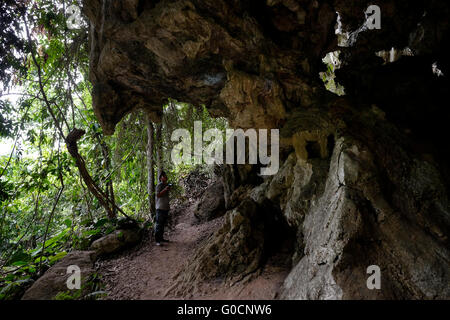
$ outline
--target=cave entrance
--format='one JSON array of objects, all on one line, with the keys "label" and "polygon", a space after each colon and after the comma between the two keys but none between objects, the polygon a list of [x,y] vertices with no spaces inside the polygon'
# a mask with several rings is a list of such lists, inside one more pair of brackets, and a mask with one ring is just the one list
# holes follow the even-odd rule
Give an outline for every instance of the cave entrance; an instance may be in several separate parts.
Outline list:
[{"label": "cave entrance", "polygon": [[308,159],[321,158],[321,150],[320,145],[318,141],[306,141],[306,148],[305,146],[308,155]]},{"label": "cave entrance", "polygon": [[263,268],[268,265],[285,269],[288,271],[292,268],[292,258],[297,245],[297,230],[288,224],[280,208],[267,200],[262,207],[266,209],[265,236],[264,255],[262,263]]},{"label": "cave entrance", "polygon": [[327,151],[328,157],[331,157],[333,153],[335,145],[335,139],[333,134],[332,134],[327,137]]}]

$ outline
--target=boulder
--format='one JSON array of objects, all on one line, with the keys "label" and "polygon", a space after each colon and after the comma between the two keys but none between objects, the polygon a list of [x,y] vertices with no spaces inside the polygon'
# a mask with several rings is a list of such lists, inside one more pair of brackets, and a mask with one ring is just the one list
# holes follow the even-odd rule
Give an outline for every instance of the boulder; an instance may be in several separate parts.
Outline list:
[{"label": "boulder", "polygon": [[59,293],[68,291],[67,280],[70,275],[68,272],[68,267],[72,265],[78,266],[81,271],[81,289],[85,286],[94,272],[94,264],[97,254],[95,251],[74,251],[67,254],[64,258],[49,269],[37,280],[34,283],[25,293],[22,298],[22,300],[51,300]]},{"label": "boulder", "polygon": [[95,250],[99,255],[104,255],[114,253],[119,251],[125,248],[137,244],[141,240],[142,236],[142,232],[138,229],[119,229],[93,242],[91,246],[91,250]]},{"label": "boulder", "polygon": [[84,295],[88,293],[90,289],[86,286],[91,276],[95,273],[94,264],[97,257],[117,252],[125,248],[133,245],[139,242],[142,236],[140,229],[121,229],[113,232],[93,242],[89,251],[74,251],[69,253],[60,261],[45,272],[25,293],[22,298],[24,300],[47,300],[54,299],[58,293],[66,292],[70,293],[66,282],[70,274],[67,273],[69,266],[74,265],[79,267],[81,271],[81,287]]},{"label": "boulder", "polygon": [[217,180],[210,185],[204,192],[199,201],[194,212],[195,217],[201,221],[208,221],[216,218],[222,216],[225,212],[225,204],[223,183],[221,180]]}]

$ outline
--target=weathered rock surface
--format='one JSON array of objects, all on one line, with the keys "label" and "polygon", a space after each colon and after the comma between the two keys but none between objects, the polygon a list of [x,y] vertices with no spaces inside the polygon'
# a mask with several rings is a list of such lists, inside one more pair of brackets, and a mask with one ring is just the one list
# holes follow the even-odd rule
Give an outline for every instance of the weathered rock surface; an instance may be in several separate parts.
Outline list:
[{"label": "weathered rock surface", "polygon": [[[316,202],[311,204],[301,227],[304,241],[304,257],[299,261],[285,281],[282,298],[293,299],[437,299],[444,299],[450,297],[450,287],[447,281],[440,281],[450,277],[448,265],[449,254],[447,232],[442,229],[448,227],[448,200],[444,184],[435,166],[429,162],[415,157],[405,151],[404,141],[398,138],[403,136],[383,120],[377,120],[374,116],[366,115],[366,127],[360,131],[364,137],[362,141],[346,135],[338,139],[331,159],[324,192]],[[369,290],[366,285],[367,275],[366,270],[371,264],[381,267],[382,290]],[[385,192],[387,184],[392,188],[389,194]],[[377,139],[383,134],[383,144]],[[386,177],[384,170],[392,172]],[[423,217],[426,211],[429,218]]]},{"label": "weathered rock surface", "polygon": [[195,270],[192,274],[196,274],[211,278],[225,274],[248,274],[255,271],[259,265],[263,250],[264,244],[264,217],[260,214],[261,210],[252,200],[248,200],[241,203],[238,207],[231,211],[227,212],[225,219],[225,223],[213,238],[211,242],[203,249],[199,251],[199,255],[193,258],[193,262],[197,265],[199,270]]},{"label": "weathered rock surface", "polygon": [[[310,0],[226,1],[216,0],[140,1],[84,0],[84,10],[90,21],[90,75],[93,86],[93,103],[96,114],[106,133],[112,133],[116,124],[127,113],[137,108],[145,108],[157,122],[164,102],[170,98],[199,105],[204,103],[212,115],[228,117],[232,128],[280,128],[280,169],[277,175],[263,179],[257,175],[257,165],[227,165],[223,173],[225,206],[228,211],[225,225],[205,247],[199,248],[195,259],[180,275],[180,282],[185,284],[199,277],[232,276],[252,272],[263,263],[270,243],[278,238],[268,231],[271,222],[281,216],[296,232],[292,271],[284,283],[282,299],[347,299],[450,298],[449,249],[450,212],[449,203],[450,174],[447,123],[450,116],[447,106],[449,63],[445,44],[449,42],[450,3],[442,0],[425,1],[387,0],[380,3],[382,28],[377,31],[364,29],[365,10],[372,2],[347,0],[321,1]],[[322,62],[325,53],[340,50],[341,69],[336,72],[336,81],[345,87],[346,96],[338,97],[325,90],[318,73],[326,68]],[[366,268],[376,264],[381,268],[382,290],[368,290]],[[398,53],[407,47],[412,53],[388,64],[375,53],[393,49]],[[344,40],[338,48],[338,37]],[[436,67],[443,75],[436,75]]]},{"label": "weathered rock surface", "polygon": [[67,280],[70,275],[67,272],[69,266],[74,265],[79,267],[81,271],[81,287],[83,288],[94,272],[94,262],[97,256],[96,251],[74,251],[67,254],[64,258],[49,269],[37,280],[34,283],[25,293],[22,298],[22,300],[52,300],[58,293],[69,291],[67,284]]},{"label": "weathered rock surface", "polygon": [[[90,40],[90,77],[94,86],[93,101],[95,112],[106,133],[112,133],[117,122],[128,112],[136,108],[144,108],[153,114],[156,121],[161,111],[161,105],[170,97],[200,105],[204,103],[213,114],[228,116],[233,126],[276,128],[285,120],[287,109],[300,102],[306,107],[312,104],[313,91],[321,89],[315,66],[306,58],[301,42],[313,40],[314,46],[308,50],[320,55],[332,44],[336,17],[332,7],[328,4],[308,5],[311,14],[306,20],[294,23],[296,31],[284,29],[279,23],[284,18],[279,9],[290,10],[275,2],[261,8],[260,2],[218,1],[140,1],[138,6],[127,6],[124,1],[98,0],[85,0],[84,11],[91,21]],[[310,25],[320,21],[321,27],[306,33],[300,33],[301,24]],[[264,10],[268,14],[275,13],[275,25],[266,20]],[[292,40],[298,50],[294,55],[286,45]],[[295,21],[295,11],[300,9],[300,17],[306,12],[296,4],[291,21]],[[273,32],[273,37],[270,41],[266,35]],[[266,30],[265,22],[272,25]]]},{"label": "weathered rock surface", "polygon": [[217,180],[210,185],[204,192],[200,199],[194,212],[194,215],[201,221],[208,221],[218,217],[225,213],[225,208],[224,189],[222,180]]},{"label": "weathered rock surface", "polygon": [[[237,280],[248,279],[259,271],[265,260],[276,250],[283,245],[282,241],[290,230],[282,221],[280,211],[266,203],[259,205],[247,196],[236,208],[227,212],[223,226],[206,241],[204,246],[198,248],[192,258],[187,261],[184,270],[178,275],[177,282],[178,286],[174,289],[177,294],[188,293],[198,280],[220,278],[228,279],[232,283]],[[289,247],[284,249],[290,251]]]},{"label": "weathered rock surface", "polygon": [[95,250],[99,255],[104,255],[114,253],[119,251],[125,248],[136,244],[140,241],[142,237],[142,233],[140,229],[119,229],[93,242],[91,246],[91,250]]}]

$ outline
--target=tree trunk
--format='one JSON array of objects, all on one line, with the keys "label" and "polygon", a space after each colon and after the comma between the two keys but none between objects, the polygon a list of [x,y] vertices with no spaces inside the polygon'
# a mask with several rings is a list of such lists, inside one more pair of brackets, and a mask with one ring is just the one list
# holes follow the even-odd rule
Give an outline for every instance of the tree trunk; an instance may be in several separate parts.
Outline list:
[{"label": "tree trunk", "polygon": [[112,215],[110,205],[115,208],[122,214],[129,219],[134,221],[136,220],[130,217],[111,200],[108,196],[94,181],[87,170],[85,162],[83,158],[79,153],[77,143],[80,138],[85,134],[85,131],[80,129],[75,128],[65,137],[67,149],[70,154],[75,160],[81,176],[83,179],[89,191],[95,196],[106,211],[108,216]]},{"label": "tree trunk", "polygon": [[154,144],[154,129],[153,124],[148,114],[147,117],[147,133],[148,137],[147,150],[147,160],[148,180],[147,187],[150,213],[150,217],[153,219],[155,212],[155,197],[154,193],[155,189],[154,168],[154,160],[153,156]]},{"label": "tree trunk", "polygon": [[157,169],[158,167],[157,173],[158,181],[159,179],[159,175],[162,170],[163,172],[162,155],[162,136],[161,132],[162,128],[162,122],[156,124],[156,155]]},{"label": "tree trunk", "polygon": [[[117,210],[114,204],[115,204],[115,199],[113,185],[113,180],[111,175],[106,182],[106,193],[108,197],[111,201],[111,209],[108,213],[108,218],[111,219],[115,219],[117,216]],[[96,136],[97,140],[100,145],[105,163],[105,168],[109,175],[110,174],[111,168],[111,159],[109,147],[99,134],[94,135]]]},{"label": "tree trunk", "polygon": [[[110,215],[109,215],[108,219],[113,219],[117,217],[117,211],[115,205],[115,198],[114,193],[112,176],[110,176],[107,181],[106,184],[106,194],[108,195],[112,202]],[[105,168],[109,175],[111,172],[111,161],[109,149],[105,142],[103,140],[101,145],[103,152],[103,154],[106,163]]]}]

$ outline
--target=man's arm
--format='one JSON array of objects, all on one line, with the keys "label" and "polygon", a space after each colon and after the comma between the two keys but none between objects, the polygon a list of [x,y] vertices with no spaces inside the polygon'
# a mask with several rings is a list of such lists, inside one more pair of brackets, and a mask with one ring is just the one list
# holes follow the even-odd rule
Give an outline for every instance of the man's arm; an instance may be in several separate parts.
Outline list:
[{"label": "man's arm", "polygon": [[167,185],[163,190],[158,193],[157,192],[157,197],[159,198],[164,196],[170,189],[169,185],[168,187]]}]

